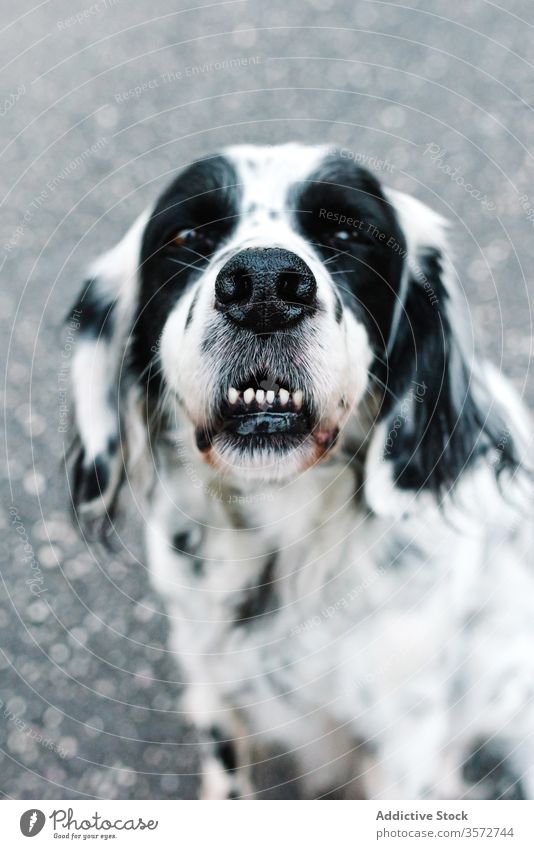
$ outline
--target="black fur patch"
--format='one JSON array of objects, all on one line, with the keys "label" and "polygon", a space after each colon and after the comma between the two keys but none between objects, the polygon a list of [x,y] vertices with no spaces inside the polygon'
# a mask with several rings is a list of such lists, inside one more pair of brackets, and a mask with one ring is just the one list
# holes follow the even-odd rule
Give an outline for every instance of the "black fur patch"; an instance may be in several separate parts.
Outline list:
[{"label": "black fur patch", "polygon": [[[240,191],[237,174],[232,164],[223,156],[215,156],[195,163],[183,171],[161,196],[145,229],[141,251],[141,284],[137,315],[134,322],[133,335],[132,365],[138,374],[147,373],[154,358],[165,322],[180,296],[206,268],[213,253],[232,233],[238,221],[240,204]],[[157,390],[160,379],[159,369],[155,369],[149,380]],[[182,231],[190,234],[184,242],[177,244],[174,238]]]},{"label": "black fur patch", "polygon": [[335,319],[338,324],[342,322],[341,321],[343,316],[343,306],[340,297],[336,295],[335,314]]},{"label": "black fur patch", "polygon": [[108,458],[98,454],[93,463],[84,468],[83,494],[82,498],[84,502],[88,502],[100,496],[105,491],[109,481],[109,463]]},{"label": "black fur patch", "polygon": [[175,533],[172,538],[172,545],[175,549],[181,553],[188,554],[192,553],[190,546],[191,540],[190,534],[186,531]]},{"label": "black fur patch", "polygon": [[509,763],[496,746],[489,743],[481,743],[475,747],[463,766],[463,777],[466,783],[476,785],[476,795],[487,799],[498,800],[496,799],[520,800],[526,798],[520,778],[514,772]]},{"label": "black fur patch", "polygon": [[225,739],[224,735],[219,727],[213,726],[210,732],[215,744],[215,753],[217,758],[222,764],[225,770],[229,772],[235,772],[238,767],[238,761],[234,742],[229,739]]},{"label": "black fur patch", "polygon": [[172,538],[172,548],[182,555],[190,558],[192,571],[198,578],[204,573],[204,560],[196,555],[197,545],[192,544],[192,535],[187,531],[182,531],[174,534]]},{"label": "black fur patch", "polygon": [[194,296],[191,303],[186,320],[185,325],[185,329],[187,329],[191,323],[193,318],[195,308],[198,297],[198,290]]},{"label": "black fur patch", "polygon": [[[291,203],[295,210],[296,226],[312,243],[332,273],[342,303],[354,312],[366,327],[377,354],[383,359],[388,340],[403,267],[402,254],[406,247],[404,236],[392,206],[386,199],[376,178],[363,168],[346,159],[330,155],[316,171],[302,184],[294,187]],[[340,233],[350,236],[344,239],[338,238]]]},{"label": "black fur patch", "polygon": [[[399,323],[394,322],[407,253],[406,240],[394,211],[373,175],[349,160],[330,156],[303,186],[295,187],[293,200],[297,225],[303,234],[310,239],[332,272],[342,301],[366,327],[375,356],[371,369],[371,380],[383,395],[379,419],[386,422],[389,441],[383,456],[393,464],[395,482],[403,489],[428,489],[438,495],[450,489],[463,470],[482,454],[498,448],[497,472],[518,467],[512,439],[501,440],[506,429],[498,414],[475,398],[472,376],[457,343],[455,327],[451,325],[449,297],[443,280],[443,258],[437,246],[427,245],[413,261]],[[403,413],[407,400],[420,386],[425,388],[410,410],[410,420]]]},{"label": "black fur patch", "polygon": [[[428,247],[417,259],[417,271],[409,281],[405,307],[387,367],[381,370],[381,380],[389,386],[380,415],[386,420],[388,431],[384,456],[393,463],[395,480],[402,489],[429,489],[437,495],[451,488],[462,473],[476,459],[498,445],[505,426],[496,410],[490,410],[491,398],[485,403],[475,397],[476,379],[463,358],[451,321],[448,294],[442,279],[442,258],[438,250]],[[503,468],[516,468],[517,462],[512,440],[507,440],[506,444],[500,447],[498,472]],[[408,404],[409,416],[403,414],[402,405]]]},{"label": "black fur patch", "polygon": [[76,302],[73,306],[67,320],[76,312],[80,325],[79,331],[81,336],[109,340],[113,334],[114,326],[114,302],[103,300],[98,296],[96,289],[96,283],[95,279],[89,279],[84,285]]},{"label": "black fur patch", "polygon": [[100,453],[91,461],[86,460],[83,450],[80,449],[74,462],[73,489],[74,506],[78,507],[106,494],[110,481],[110,470],[118,445],[117,439],[113,437],[108,440],[106,450]]},{"label": "black fur patch", "polygon": [[276,610],[276,595],[274,579],[275,569],[278,553],[274,552],[267,560],[259,580],[259,584],[244,591],[244,597],[236,610],[235,623],[240,626],[253,624],[259,618]]}]

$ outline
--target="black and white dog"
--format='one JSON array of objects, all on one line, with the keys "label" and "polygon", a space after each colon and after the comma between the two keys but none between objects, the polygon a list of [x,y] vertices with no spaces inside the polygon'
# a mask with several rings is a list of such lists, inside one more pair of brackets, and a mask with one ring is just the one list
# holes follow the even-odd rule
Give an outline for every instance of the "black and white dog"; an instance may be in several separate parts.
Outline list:
[{"label": "black and white dog", "polygon": [[170,614],[171,642],[187,681],[183,705],[202,737],[202,798],[250,797],[254,792],[251,769],[258,747],[275,743],[294,755],[305,798],[335,791],[375,798],[534,797],[534,580],[532,569],[527,417],[510,386],[491,367],[472,361],[461,293],[441,217],[413,198],[381,186],[375,177],[334,150],[297,145],[236,147],[188,166],[118,244],[95,262],[76,307],[81,329],[72,372],[78,447],[73,460],[73,501],[81,520],[111,519],[123,484],[130,486],[144,524],[151,574]]}]

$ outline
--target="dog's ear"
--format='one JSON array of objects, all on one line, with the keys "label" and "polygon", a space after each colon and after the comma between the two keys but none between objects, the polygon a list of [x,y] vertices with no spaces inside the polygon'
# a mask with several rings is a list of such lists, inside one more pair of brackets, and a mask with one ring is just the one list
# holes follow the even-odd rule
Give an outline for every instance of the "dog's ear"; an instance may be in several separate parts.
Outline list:
[{"label": "dog's ear", "polygon": [[413,500],[414,493],[425,491],[440,499],[454,488],[465,469],[486,455],[489,465],[497,474],[505,468],[514,469],[517,464],[512,429],[505,420],[506,415],[487,378],[487,371],[477,367],[467,352],[467,306],[452,262],[446,235],[447,223],[425,205],[402,193],[389,192],[388,197],[394,208],[406,239],[403,281],[384,363],[378,365],[381,383],[387,386],[380,414],[368,451],[366,492],[369,503],[379,510],[380,501],[403,503],[402,490]]},{"label": "dog's ear", "polygon": [[73,407],[72,413],[74,437],[71,442],[69,463],[72,506],[81,521],[100,519],[112,515],[118,492],[125,475],[131,450],[130,432],[139,427],[131,421],[135,414],[135,389],[129,380],[128,353],[137,299],[141,242],[147,216],[143,215],[133,225],[122,240],[112,249],[99,257],[92,265],[81,292],[68,317],[68,322],[76,338],[70,378]]}]

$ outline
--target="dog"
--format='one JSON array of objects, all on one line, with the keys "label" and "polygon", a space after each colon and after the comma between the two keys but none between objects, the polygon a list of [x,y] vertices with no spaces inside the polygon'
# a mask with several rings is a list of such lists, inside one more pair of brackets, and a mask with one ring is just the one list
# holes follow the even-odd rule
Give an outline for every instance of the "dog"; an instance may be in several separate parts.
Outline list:
[{"label": "dog", "polygon": [[125,488],[130,490],[144,528],[150,573],[170,618],[170,644],[186,680],[181,705],[198,733],[202,761],[199,795],[205,799],[252,798],[256,793],[253,763],[270,746],[291,754],[302,799],[333,795],[378,799],[534,798],[534,598],[528,417],[513,389],[493,366],[475,359],[461,274],[451,259],[446,220],[415,198],[388,188],[355,161],[330,148],[289,144],[277,146],[236,146],[188,165],[113,248],[94,261],[74,308],[80,325],[71,374],[76,438],[71,459],[71,497],[78,520],[91,529],[112,527]]}]

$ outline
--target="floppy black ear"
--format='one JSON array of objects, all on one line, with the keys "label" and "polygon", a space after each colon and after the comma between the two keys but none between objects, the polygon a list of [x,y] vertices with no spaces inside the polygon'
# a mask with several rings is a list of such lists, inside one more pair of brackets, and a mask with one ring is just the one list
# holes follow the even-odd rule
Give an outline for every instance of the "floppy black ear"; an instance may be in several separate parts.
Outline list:
[{"label": "floppy black ear", "polygon": [[384,464],[391,483],[399,490],[428,491],[437,497],[452,490],[464,471],[484,455],[496,455],[492,465],[497,473],[504,468],[516,468],[517,462],[511,431],[484,371],[478,368],[467,356],[464,340],[465,313],[446,238],[446,224],[442,218],[414,199],[397,192],[390,192],[389,197],[395,208],[407,242],[402,293],[394,321],[381,379],[387,386],[378,426],[369,451],[372,461]]},{"label": "floppy black ear", "polygon": [[81,520],[102,518],[112,513],[120,486],[125,476],[132,449],[130,435],[136,424],[132,420],[136,415],[135,388],[129,379],[128,354],[132,324],[138,289],[138,273],[141,239],[147,216],[141,216],[122,240],[93,264],[80,294],[68,317],[68,322],[76,328],[76,341],[70,376],[73,405],[73,420],[74,434],[70,454],[71,497],[74,510]]}]

